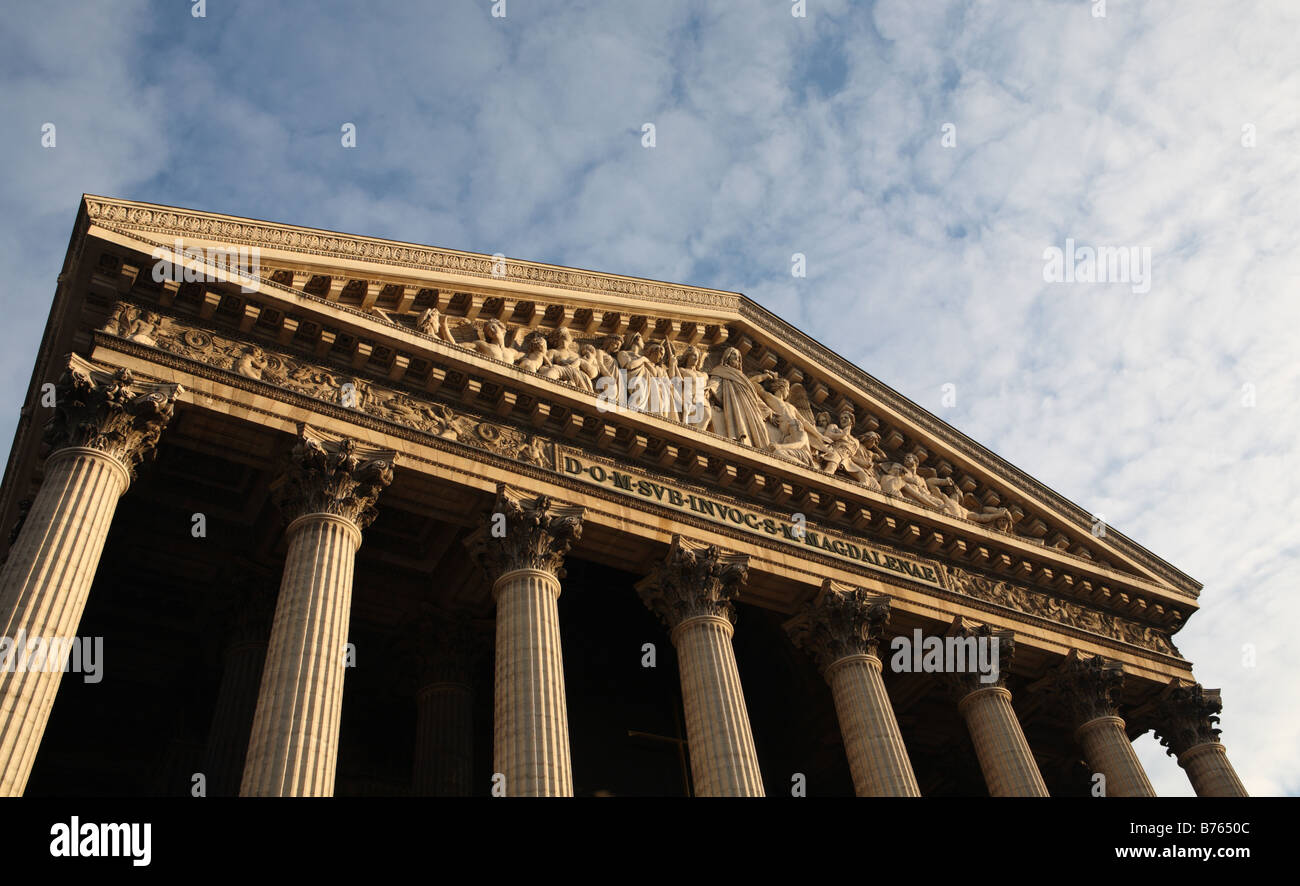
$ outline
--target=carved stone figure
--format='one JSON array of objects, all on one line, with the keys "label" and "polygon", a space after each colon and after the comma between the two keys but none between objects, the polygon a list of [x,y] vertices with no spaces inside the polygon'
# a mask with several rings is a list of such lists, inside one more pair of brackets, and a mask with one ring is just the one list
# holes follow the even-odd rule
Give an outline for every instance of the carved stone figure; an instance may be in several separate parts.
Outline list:
[{"label": "carved stone figure", "polygon": [[[943,504],[939,509],[944,513],[983,524],[993,524],[995,528],[1001,531],[1010,531],[1013,524],[1013,516],[1011,511],[1004,507],[981,506],[977,499],[968,493],[963,494],[949,478],[943,477],[928,480],[932,493],[942,500]],[[943,491],[944,487],[948,487],[948,491]]]},{"label": "carved stone figure", "polygon": [[443,404],[436,403],[420,406],[421,417],[420,425],[422,430],[436,435],[441,438],[453,441],[458,440],[460,435],[455,423],[456,416],[452,410]]},{"label": "carved stone figure", "polygon": [[854,414],[846,409],[840,414],[838,423],[829,423],[821,433],[827,444],[821,454],[823,471],[833,474],[838,470],[843,470],[860,483],[877,492],[882,486],[873,473],[873,459],[863,451],[863,442],[851,435],[854,422]]},{"label": "carved stone figure", "polygon": [[[524,353],[515,347],[517,343],[518,329],[512,334],[508,333],[507,327],[499,320],[491,318],[484,324],[480,334],[481,338],[467,343],[463,346],[472,348],[479,353],[509,364],[515,364]],[[444,317],[443,328],[446,328]]]},{"label": "carved stone figure", "polygon": [[121,303],[112,318],[106,323],[104,330],[125,339],[150,346],[157,346],[155,338],[162,321],[161,317],[126,303]]},{"label": "carved stone figure", "polygon": [[524,354],[514,362],[520,369],[540,375],[544,375],[551,369],[551,362],[548,356],[546,338],[541,332],[533,332],[526,337],[524,343]]},{"label": "carved stone figure", "polygon": [[525,445],[520,448],[516,456],[520,460],[539,467],[550,468],[553,463],[551,452],[554,445],[539,436],[533,435]]},{"label": "carved stone figure", "polygon": [[616,335],[609,335],[603,339],[597,352],[597,356],[599,363],[599,377],[616,378],[619,367],[617,356],[622,347],[622,339]]},{"label": "carved stone figure", "polygon": [[824,450],[828,443],[816,426],[811,415],[810,404],[802,385],[792,385],[786,378],[772,377],[768,383],[768,390],[760,389],[760,396],[773,412],[772,427],[769,431],[774,451],[782,457],[811,468],[818,467],[814,452]]},{"label": "carved stone figure", "polygon": [[627,392],[626,405],[629,410],[644,412],[649,411],[650,398],[655,376],[650,359],[643,353],[644,341],[640,333],[636,332],[629,335],[623,348],[616,354],[619,367],[625,375]]},{"label": "carved stone figure", "polygon": [[677,421],[681,413],[681,404],[670,376],[675,375],[675,356],[670,358],[671,364],[665,363],[665,353],[672,353],[663,342],[652,342],[646,347],[645,356],[649,363],[649,367],[647,379],[650,389],[647,405],[647,412]]},{"label": "carved stone figure", "polygon": [[250,345],[238,359],[235,367],[237,372],[242,375],[253,379],[260,380],[268,362],[264,353],[258,346]]},{"label": "carved stone figure", "polygon": [[555,331],[555,347],[548,353],[550,366],[542,374],[546,377],[561,381],[579,388],[590,393],[595,391],[592,382],[593,376],[588,373],[588,369],[582,363],[581,351],[575,345],[572,333],[567,327]]},{"label": "carved stone figure", "polygon": [[579,358],[577,366],[587,379],[590,386],[594,389],[595,383],[600,374],[601,370],[599,355],[594,345],[585,342],[578,348]]},{"label": "carved stone figure", "polygon": [[946,499],[933,493],[925,477],[918,472],[919,460],[914,454],[910,453],[904,457],[902,464],[892,463],[885,466],[886,474],[880,478],[881,489],[888,494],[910,500],[932,509],[943,510],[949,503]]},{"label": "carved stone figure", "polygon": [[760,397],[759,383],[775,376],[771,371],[748,375],[743,372],[740,351],[731,346],[724,353],[722,362],[711,371],[707,388],[709,395],[719,404],[712,417],[712,432],[766,451],[770,445],[768,422],[774,412]]},{"label": "carved stone figure", "polygon": [[811,469],[816,469],[817,465],[811,451],[811,446],[808,433],[801,423],[786,416],[781,416],[778,428],[779,439],[771,444],[771,451],[777,456]]},{"label": "carved stone figure", "polygon": [[440,340],[456,343],[447,324],[447,317],[443,315],[435,308],[427,308],[419,317],[416,324],[417,331],[423,334],[428,335]]},{"label": "carved stone figure", "polygon": [[703,430],[709,429],[713,418],[713,409],[708,396],[709,375],[700,369],[703,356],[694,346],[687,346],[681,355],[680,361],[674,360],[671,365],[670,370],[675,373],[680,399],[680,420],[685,424]]}]

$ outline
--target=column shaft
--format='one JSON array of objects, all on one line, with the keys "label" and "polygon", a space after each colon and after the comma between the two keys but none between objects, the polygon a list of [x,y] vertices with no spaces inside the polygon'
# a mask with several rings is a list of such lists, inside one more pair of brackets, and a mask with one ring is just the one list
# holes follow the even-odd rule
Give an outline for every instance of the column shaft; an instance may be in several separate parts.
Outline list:
[{"label": "column shaft", "polygon": [[360,529],[348,519],[319,512],[298,518],[288,527],[288,549],[240,793],[244,796],[331,796],[334,788],[344,673],[344,658],[350,608],[355,553],[361,542]]},{"label": "column shaft", "polygon": [[1105,776],[1106,796],[1115,797],[1154,797],[1155,793],[1124,730],[1124,722],[1119,716],[1105,716],[1091,720],[1078,728],[1076,737],[1083,749],[1085,758],[1094,772],[1100,772]]},{"label": "column shaft", "polygon": [[257,704],[261,675],[267,655],[266,642],[247,641],[233,644],[227,648],[223,657],[223,668],[205,756],[208,796],[236,796],[239,790]]},{"label": "column shaft", "polygon": [[[0,576],[0,615],[4,628],[0,635],[17,645],[19,638],[34,639],[75,638],[118,500],[131,481],[127,470],[116,458],[91,448],[69,447],[57,451],[47,459],[45,477]],[[24,792],[62,677],[61,665],[28,672],[16,659],[11,668],[0,672],[0,796],[18,796]]]},{"label": "column shaft", "polygon": [[990,795],[995,796],[1049,796],[1046,787],[1011,704],[1011,693],[1003,687],[988,687],[969,692],[959,703],[959,709],[966,721]]},{"label": "column shaft", "polygon": [[527,568],[506,572],[493,584],[497,604],[494,718],[494,769],[505,776],[506,796],[573,796],[573,790],[565,692],[557,602],[560,591],[559,579],[550,571]]},{"label": "column shaft", "polygon": [[684,620],[671,634],[678,656],[691,766],[697,796],[764,796],[764,791],[749,720],[731,642],[732,628],[728,620],[718,616],[698,616]]},{"label": "column shaft", "polygon": [[413,775],[414,792],[418,796],[462,797],[471,795],[473,735],[473,696],[469,685],[453,682],[440,682],[425,686],[417,694],[417,723]]},{"label": "column shaft", "polygon": [[920,797],[920,791],[881,676],[882,664],[876,655],[856,654],[839,659],[828,668],[826,676],[830,685],[857,796],[895,796]]},{"label": "column shaft", "polygon": [[1249,795],[1227,757],[1225,747],[1216,741],[1199,743],[1178,756],[1178,762],[1185,770],[1197,796],[1206,797],[1245,797]]}]

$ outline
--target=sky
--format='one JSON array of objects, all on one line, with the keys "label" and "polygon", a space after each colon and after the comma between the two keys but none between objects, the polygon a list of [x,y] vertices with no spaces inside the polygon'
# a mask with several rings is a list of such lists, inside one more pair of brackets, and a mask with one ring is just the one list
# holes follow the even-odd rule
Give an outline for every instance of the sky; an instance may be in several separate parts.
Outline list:
[{"label": "sky", "polygon": [[[81,193],[100,194],[742,292],[1203,583],[1202,609],[1174,639],[1204,685],[1223,689],[1222,741],[1250,793],[1300,795],[1300,643],[1300,592],[1300,203],[1300,3],[1046,0],[805,0],[776,0],[656,1],[504,0],[462,0],[426,3],[86,2],[43,0],[0,16],[0,266],[5,323],[0,328],[0,440],[11,441]],[[1051,282],[1046,255],[1068,244],[1129,249],[1149,276],[1099,282]],[[1190,795],[1187,777],[1149,734],[1135,744],[1159,795]],[[355,147],[343,146],[344,125],[355,126]]]}]

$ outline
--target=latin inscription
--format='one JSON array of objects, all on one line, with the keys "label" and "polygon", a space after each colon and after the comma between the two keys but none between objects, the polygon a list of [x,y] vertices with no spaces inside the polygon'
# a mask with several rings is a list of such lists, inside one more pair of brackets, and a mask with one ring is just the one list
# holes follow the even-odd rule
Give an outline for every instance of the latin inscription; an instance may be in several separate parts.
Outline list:
[{"label": "latin inscription", "polygon": [[693,514],[716,524],[730,526],[786,543],[813,547],[830,556],[878,571],[901,574],[915,581],[937,587],[943,587],[934,567],[910,558],[899,556],[860,542],[850,541],[828,533],[805,528],[797,523],[736,506],[643,477],[634,473],[587,460],[562,450],[560,464],[562,473],[584,482],[619,492],[630,497],[646,500],[681,512]]}]

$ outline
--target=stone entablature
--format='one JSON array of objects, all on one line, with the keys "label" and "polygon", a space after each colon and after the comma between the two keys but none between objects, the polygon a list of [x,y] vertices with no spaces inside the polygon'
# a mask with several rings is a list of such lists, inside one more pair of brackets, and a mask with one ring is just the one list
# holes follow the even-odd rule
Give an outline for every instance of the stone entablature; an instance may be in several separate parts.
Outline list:
[{"label": "stone entablature", "polygon": [[[549,333],[552,347],[572,352],[566,368],[544,363],[534,352],[537,374],[580,390],[581,347],[621,337],[616,358],[634,350],[628,343],[638,333],[646,350],[657,340],[665,345],[657,364],[669,371],[673,351],[683,372],[690,369],[686,348],[707,352],[693,369],[707,378],[733,347],[740,356],[744,374],[775,373],[779,378],[762,380],[761,399],[776,397],[797,412],[793,461],[804,459],[798,431],[822,440],[812,470],[825,469],[829,447],[836,473],[871,490],[879,482],[918,506],[1001,527],[1023,542],[1056,548],[1108,568],[1112,559],[1179,594],[1194,597],[1200,586],[1107,527],[1105,542],[1090,535],[1093,519],[903,398],[737,294],[539,265],[455,252],[99,198],[86,199],[86,218],[144,245],[171,247],[159,234],[205,242],[251,244],[270,252],[257,293],[246,298],[215,286],[201,287],[199,315],[230,314],[241,329],[284,344],[308,341],[322,358],[423,385],[442,341],[471,346],[479,360],[528,364],[524,343],[533,332]],[[835,436],[847,410],[861,436]],[[455,284],[429,280],[434,271],[455,274]],[[636,447],[638,434],[622,432],[618,443]],[[178,294],[171,283],[158,298],[165,305]],[[502,339],[486,328],[492,320],[506,325]],[[786,395],[770,389],[780,378],[790,386]],[[576,335],[572,345],[560,343],[566,328]],[[781,431],[778,415],[767,426]],[[441,316],[430,326],[429,310]],[[859,471],[863,458],[875,463]]]},{"label": "stone entablature", "polygon": [[[601,455],[619,453],[624,461],[743,494],[824,525],[844,526],[968,566],[1047,591],[1050,599],[1074,598],[1092,607],[1074,604],[1073,621],[1083,628],[1093,608],[1141,616],[1159,631],[1177,630],[1190,610],[1174,605],[1163,589],[1137,579],[1098,569],[1096,565],[1043,546],[1031,546],[1009,533],[989,532],[984,526],[947,514],[927,518],[919,504],[840,480],[769,455],[743,459],[751,450],[730,445],[741,458],[725,458],[717,451],[728,445],[686,447],[659,437],[630,433],[626,423],[647,420],[642,414],[581,412],[558,397],[550,398],[522,383],[512,387],[432,364],[424,389],[413,389],[407,382],[375,381],[369,372],[354,372],[241,338],[236,330],[223,336],[217,314],[208,319],[172,316],[176,305],[165,312],[118,298],[100,335],[117,347],[149,349],[141,355],[160,352],[358,412],[421,433],[461,442],[559,472],[565,467],[555,454],[557,445],[578,445]],[[682,427],[680,435],[706,436],[705,445],[718,438]],[[1046,606],[1050,616],[1070,611],[1070,606]],[[490,411],[507,422],[484,421],[479,417]],[[989,589],[1012,585],[992,578]]]},{"label": "stone entablature", "polygon": [[[1075,601],[1052,589],[1026,586],[992,574],[938,560],[950,552],[939,548],[920,554],[899,545],[925,538],[914,524],[902,525],[888,515],[872,523],[834,522],[825,514],[810,510],[802,537],[793,537],[789,513],[729,493],[754,491],[739,483],[730,490],[699,484],[708,476],[661,478],[654,485],[673,490],[682,498],[683,508],[673,509],[670,496],[639,496],[637,486],[652,474],[630,467],[625,459],[612,460],[584,438],[567,438],[542,428],[506,421],[460,402],[444,403],[421,392],[411,392],[337,372],[291,355],[262,349],[155,312],[147,343],[103,332],[97,333],[107,346],[162,363],[174,362],[189,372],[232,381],[286,400],[296,394],[314,399],[327,409],[340,410],[350,422],[378,422],[415,439],[436,440],[482,457],[497,457],[551,472],[558,481],[585,490],[607,487],[623,498],[640,498],[640,507],[674,511],[696,521],[708,522],[724,533],[765,537],[770,544],[793,549],[802,558],[856,566],[888,580],[943,590],[1002,609],[1018,617],[1030,616],[1164,656],[1179,657],[1169,637],[1171,628]],[[578,478],[571,469],[576,462],[588,467],[603,465],[611,482],[594,483],[586,471]],[[621,470],[627,477],[627,490],[612,478]],[[773,533],[761,528],[766,521],[778,527]],[[116,330],[120,315],[116,312],[109,325]]]}]

